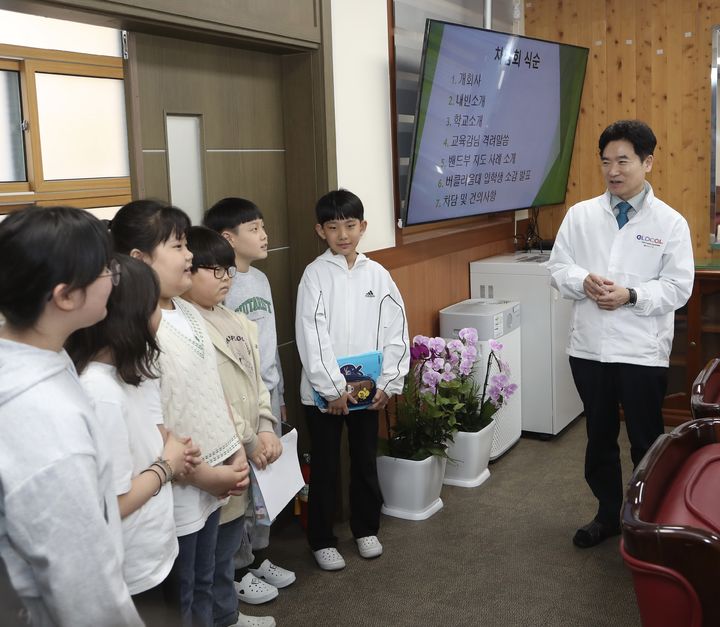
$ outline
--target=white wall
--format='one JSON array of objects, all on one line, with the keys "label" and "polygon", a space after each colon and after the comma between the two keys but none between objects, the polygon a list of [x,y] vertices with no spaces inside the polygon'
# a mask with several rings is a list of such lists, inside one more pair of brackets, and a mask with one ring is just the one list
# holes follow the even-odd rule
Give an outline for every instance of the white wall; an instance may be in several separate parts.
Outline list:
[{"label": "white wall", "polygon": [[[338,185],[356,193],[364,203],[369,227],[359,249],[365,252],[395,246],[395,239],[390,97],[387,9],[387,0],[332,0],[331,9]],[[493,27],[500,30],[524,33],[521,0],[493,0]],[[526,217],[527,212],[517,212],[519,218]]]},{"label": "white wall", "polygon": [[338,184],[358,195],[364,203],[368,229],[359,249],[365,252],[395,246],[392,170],[390,95],[387,18],[387,0],[331,0],[332,24],[333,72],[335,108]]}]

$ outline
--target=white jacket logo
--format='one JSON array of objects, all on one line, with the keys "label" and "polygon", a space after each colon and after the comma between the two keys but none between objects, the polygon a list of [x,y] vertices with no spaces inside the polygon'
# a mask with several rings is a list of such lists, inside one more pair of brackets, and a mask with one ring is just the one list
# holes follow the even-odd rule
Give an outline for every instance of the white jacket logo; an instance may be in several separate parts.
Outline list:
[{"label": "white jacket logo", "polygon": [[664,243],[662,239],[640,234],[638,234],[635,238],[645,246],[650,246],[655,247],[660,246]]}]

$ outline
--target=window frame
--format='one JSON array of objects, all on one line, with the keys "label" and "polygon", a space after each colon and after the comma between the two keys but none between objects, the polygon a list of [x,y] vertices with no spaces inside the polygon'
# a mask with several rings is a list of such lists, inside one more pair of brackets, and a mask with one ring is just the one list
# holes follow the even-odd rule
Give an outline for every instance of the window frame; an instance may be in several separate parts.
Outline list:
[{"label": "window frame", "polygon": [[37,97],[35,74],[42,73],[125,80],[123,58],[116,57],[31,48],[0,43],[0,68],[20,72],[21,103],[23,120],[28,122],[24,133],[26,182],[0,183],[0,214],[8,213],[30,204],[44,205],[67,204],[82,207],[99,207],[105,205],[124,204],[131,195],[131,176],[121,177],[65,179],[47,181],[43,176]]}]

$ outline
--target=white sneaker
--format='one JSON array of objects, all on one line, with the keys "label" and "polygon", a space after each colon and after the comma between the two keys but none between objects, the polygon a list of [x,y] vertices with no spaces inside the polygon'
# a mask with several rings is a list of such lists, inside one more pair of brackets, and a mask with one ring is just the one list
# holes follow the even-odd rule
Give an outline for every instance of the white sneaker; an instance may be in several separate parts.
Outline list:
[{"label": "white sneaker", "polygon": [[321,569],[330,571],[343,569],[346,565],[343,558],[336,548],[330,547],[314,551],[313,554],[318,564]]},{"label": "white sneaker", "polygon": [[288,586],[295,582],[296,578],[295,573],[286,569],[275,565],[267,559],[262,562],[259,568],[249,570],[255,577],[269,583],[277,588],[283,588]]},{"label": "white sneaker", "polygon": [[361,557],[368,559],[377,557],[381,555],[383,551],[383,547],[376,536],[367,536],[365,537],[357,538],[356,541]]},{"label": "white sneaker", "polygon": [[276,622],[274,618],[269,616],[258,617],[256,616],[249,616],[239,613],[237,622],[232,627],[276,627]]},{"label": "white sneaker", "polygon": [[252,573],[248,573],[238,582],[234,582],[235,589],[240,600],[251,605],[255,605],[265,603],[276,598],[279,594],[277,588],[257,578]]}]

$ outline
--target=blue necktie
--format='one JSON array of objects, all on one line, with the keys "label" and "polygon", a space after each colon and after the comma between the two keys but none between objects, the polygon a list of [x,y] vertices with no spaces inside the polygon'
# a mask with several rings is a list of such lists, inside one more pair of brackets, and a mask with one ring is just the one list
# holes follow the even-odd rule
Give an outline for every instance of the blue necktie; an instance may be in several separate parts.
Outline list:
[{"label": "blue necktie", "polygon": [[623,201],[615,205],[618,210],[618,214],[616,217],[619,228],[622,228],[628,221],[628,217],[627,213],[632,207],[629,202]]}]

